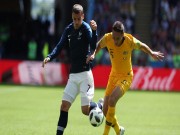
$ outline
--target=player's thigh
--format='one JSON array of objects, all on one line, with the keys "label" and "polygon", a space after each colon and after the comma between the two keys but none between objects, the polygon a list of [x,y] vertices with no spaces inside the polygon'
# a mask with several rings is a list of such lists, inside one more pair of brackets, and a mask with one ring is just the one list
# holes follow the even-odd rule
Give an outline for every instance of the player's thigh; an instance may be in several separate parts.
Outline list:
[{"label": "player's thigh", "polygon": [[108,103],[111,107],[115,107],[117,102],[118,102],[119,98],[122,97],[124,92],[122,91],[124,90],[120,90],[122,89],[118,86],[116,86],[113,90],[109,98],[109,102]]},{"label": "player's thigh", "polygon": [[70,79],[68,79],[68,81],[64,91],[62,100],[66,101],[72,104],[76,98],[79,93],[79,91],[77,83],[73,81]]},{"label": "player's thigh", "polygon": [[85,79],[81,82],[80,87],[81,102],[81,106],[85,106],[90,104],[90,100],[91,102],[94,96],[94,81],[92,76],[86,76],[88,77],[84,78]]},{"label": "player's thigh", "polygon": [[115,87],[116,79],[114,76],[109,76],[108,82],[105,92],[105,96],[110,96],[112,92]]},{"label": "player's thigh", "polygon": [[109,96],[114,92],[112,91],[116,91],[116,89],[119,89],[120,90],[122,94],[120,95],[124,95],[124,94],[130,87],[132,83],[132,76],[125,76],[117,75],[113,75],[109,77],[108,84],[107,86],[105,95],[108,96]]},{"label": "player's thigh", "polygon": [[[130,76],[126,76],[128,77],[122,77],[118,78],[118,80],[115,85],[115,87],[117,88],[117,92],[116,94],[116,90],[113,95],[120,94],[119,96],[122,97],[125,93],[126,91],[130,89],[132,82],[132,77]],[[119,89],[120,92],[118,92]]]}]

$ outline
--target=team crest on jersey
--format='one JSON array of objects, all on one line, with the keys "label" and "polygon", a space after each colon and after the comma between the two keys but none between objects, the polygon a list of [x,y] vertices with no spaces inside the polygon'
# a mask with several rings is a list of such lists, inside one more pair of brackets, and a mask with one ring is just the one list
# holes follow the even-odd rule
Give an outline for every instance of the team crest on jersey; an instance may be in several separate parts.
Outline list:
[{"label": "team crest on jersey", "polygon": [[123,54],[123,55],[127,55],[128,53],[128,51],[124,51]]},{"label": "team crest on jersey", "polygon": [[78,38],[76,39],[80,40],[82,35],[82,34],[81,30],[78,35]]},{"label": "team crest on jersey", "polygon": [[124,54],[123,60],[127,60],[128,51],[123,51],[123,56]]}]

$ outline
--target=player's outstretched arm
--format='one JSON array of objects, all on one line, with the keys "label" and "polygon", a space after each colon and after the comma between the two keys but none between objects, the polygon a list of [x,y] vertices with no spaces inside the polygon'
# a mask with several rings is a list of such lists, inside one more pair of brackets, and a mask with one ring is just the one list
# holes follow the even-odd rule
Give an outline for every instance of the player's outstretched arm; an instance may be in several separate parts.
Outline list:
[{"label": "player's outstretched arm", "polygon": [[94,60],[95,56],[99,51],[101,48],[99,43],[98,41],[97,46],[93,54],[89,55],[86,60],[86,63],[90,63],[88,62]]},{"label": "player's outstretched arm", "polygon": [[152,51],[152,53],[151,57],[155,60],[163,61],[164,57],[164,54],[159,51]]},{"label": "player's outstretched arm", "polygon": [[151,56],[154,60],[156,60],[163,61],[164,57],[164,54],[162,52],[158,51],[152,51],[147,45],[143,43],[143,45],[142,43],[140,49]]},{"label": "player's outstretched arm", "polygon": [[42,65],[43,69],[45,65],[45,64],[50,61],[50,58],[48,57],[46,57],[43,62]]}]

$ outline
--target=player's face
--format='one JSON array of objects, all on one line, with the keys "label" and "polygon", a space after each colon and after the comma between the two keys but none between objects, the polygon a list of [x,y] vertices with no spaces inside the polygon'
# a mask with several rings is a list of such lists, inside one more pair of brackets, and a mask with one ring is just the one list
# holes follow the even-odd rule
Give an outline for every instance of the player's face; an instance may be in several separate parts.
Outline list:
[{"label": "player's face", "polygon": [[81,25],[84,18],[84,14],[82,13],[77,13],[79,14],[72,13],[72,18],[74,25],[74,29],[78,29]]},{"label": "player's face", "polygon": [[114,41],[114,44],[117,46],[121,45],[123,38],[124,34],[120,33],[121,32],[112,31],[112,37]]}]

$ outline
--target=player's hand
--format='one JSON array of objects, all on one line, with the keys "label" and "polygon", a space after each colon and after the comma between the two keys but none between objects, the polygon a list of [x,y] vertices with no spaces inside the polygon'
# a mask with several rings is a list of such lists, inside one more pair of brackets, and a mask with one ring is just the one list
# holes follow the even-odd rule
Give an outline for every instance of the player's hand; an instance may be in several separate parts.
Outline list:
[{"label": "player's hand", "polygon": [[90,61],[94,60],[95,56],[93,55],[88,55],[86,59],[86,61],[87,65]]},{"label": "player's hand", "polygon": [[164,54],[159,51],[158,52],[154,51],[153,51],[151,56],[152,56],[154,60],[164,61],[163,60],[164,58]]},{"label": "player's hand", "polygon": [[48,57],[46,57],[43,62],[42,65],[43,69],[45,65],[49,60],[50,62],[50,58]]},{"label": "player's hand", "polygon": [[90,24],[92,30],[97,30],[97,25],[95,21],[93,19],[92,21],[91,19]]}]

